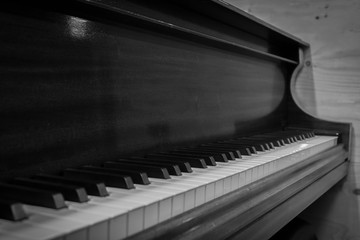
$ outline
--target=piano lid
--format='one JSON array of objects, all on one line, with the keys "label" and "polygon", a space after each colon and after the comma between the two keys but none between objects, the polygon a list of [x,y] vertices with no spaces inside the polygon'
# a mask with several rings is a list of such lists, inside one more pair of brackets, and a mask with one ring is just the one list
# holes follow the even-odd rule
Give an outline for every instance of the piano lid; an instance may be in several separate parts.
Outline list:
[{"label": "piano lid", "polygon": [[[53,171],[88,163],[98,163],[122,154],[140,154],[144,152],[166,150],[174,146],[182,146],[234,136],[280,129],[287,126],[288,115],[289,85],[291,75],[299,61],[299,48],[307,47],[305,43],[231,7],[216,1],[200,1],[190,5],[188,1],[120,1],[56,1],[49,3],[35,2],[18,4],[14,0],[2,8],[0,15],[1,21],[2,59],[0,87],[1,136],[0,141],[0,172],[2,178],[20,175],[26,175],[45,170]],[[203,14],[198,14],[204,4],[209,4]],[[226,15],[220,22],[217,10]]]}]

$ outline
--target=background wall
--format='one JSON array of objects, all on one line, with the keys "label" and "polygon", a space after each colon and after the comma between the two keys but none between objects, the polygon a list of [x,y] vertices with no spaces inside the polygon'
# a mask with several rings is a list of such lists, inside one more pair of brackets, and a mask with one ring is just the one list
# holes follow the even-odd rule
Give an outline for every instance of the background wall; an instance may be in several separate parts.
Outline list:
[{"label": "background wall", "polygon": [[360,239],[360,213],[359,209],[360,203],[360,193],[360,166],[360,0],[232,0],[225,0],[229,3],[273,25],[302,39],[311,44],[312,62],[315,80],[311,83],[298,83],[297,90],[301,98],[312,93],[313,99],[303,98],[303,106],[313,114],[320,118],[337,121],[353,123],[353,131],[351,161],[349,175],[343,183],[339,184],[313,205],[303,215],[312,221],[317,226],[317,235],[320,240],[336,239]]}]

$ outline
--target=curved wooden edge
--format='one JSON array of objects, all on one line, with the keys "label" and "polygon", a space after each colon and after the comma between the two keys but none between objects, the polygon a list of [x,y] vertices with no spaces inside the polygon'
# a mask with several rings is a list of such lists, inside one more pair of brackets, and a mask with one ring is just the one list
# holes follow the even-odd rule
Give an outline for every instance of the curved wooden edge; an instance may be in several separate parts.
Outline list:
[{"label": "curved wooden edge", "polygon": [[[304,57],[305,59],[304,53],[304,49],[299,48],[299,59],[298,64],[294,70],[291,76],[290,85],[290,92],[293,99],[296,104],[305,112],[306,112],[306,110],[302,108],[299,100],[295,92],[295,86],[299,75],[304,68]],[[309,115],[311,114],[309,113],[308,113]]]},{"label": "curved wooden edge", "polygon": [[[296,93],[296,85],[297,81],[306,81],[313,82],[312,69],[310,47],[299,48],[299,63],[292,73],[290,81],[290,97],[288,105],[288,109],[289,115],[287,121],[287,128],[305,129],[309,129],[314,130],[316,134],[333,135],[337,135],[339,138],[339,143],[344,143],[345,149],[349,150],[351,146],[352,125],[351,123],[331,121],[320,118],[316,116],[316,106],[314,105],[314,109],[310,110],[306,109],[303,105],[299,97]],[[306,101],[311,101],[315,104],[316,101],[315,96],[311,96],[308,94]]]},{"label": "curved wooden edge", "polygon": [[344,162],[347,157],[347,153],[341,144],[333,148],[274,174],[243,187],[220,198],[214,200],[146,230],[128,238],[131,239],[220,239],[228,237],[244,228],[253,222],[265,215],[277,206],[308,186],[340,164]]}]

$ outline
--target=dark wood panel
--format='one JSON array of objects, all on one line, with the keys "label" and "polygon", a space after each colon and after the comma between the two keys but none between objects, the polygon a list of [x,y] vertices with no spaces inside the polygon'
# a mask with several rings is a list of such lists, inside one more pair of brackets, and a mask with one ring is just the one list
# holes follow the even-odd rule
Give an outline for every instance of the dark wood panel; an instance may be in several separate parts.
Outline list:
[{"label": "dark wood panel", "polygon": [[285,83],[282,63],[276,60],[268,60],[231,51],[141,28],[119,21],[87,18],[51,12],[41,9],[30,11],[19,9],[1,13],[1,66],[0,95],[1,131],[0,148],[2,177],[50,169],[55,171],[67,166],[102,161],[120,154],[137,153],[147,150],[163,149],[180,144],[188,144],[273,128],[280,128],[284,114]]}]

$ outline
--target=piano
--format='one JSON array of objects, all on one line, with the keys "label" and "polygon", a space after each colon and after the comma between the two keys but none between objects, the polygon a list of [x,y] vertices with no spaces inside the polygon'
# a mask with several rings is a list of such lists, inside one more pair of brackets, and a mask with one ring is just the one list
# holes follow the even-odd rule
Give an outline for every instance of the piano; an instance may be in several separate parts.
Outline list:
[{"label": "piano", "polygon": [[94,0],[16,1],[4,1],[0,11],[1,25],[0,134],[0,239],[16,240],[157,239],[268,239],[339,181],[347,175],[350,147],[351,125],[317,118],[308,113],[301,105],[296,89],[297,83],[311,80],[312,72],[310,48],[309,44],[220,0],[155,0]]}]

